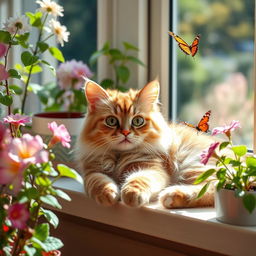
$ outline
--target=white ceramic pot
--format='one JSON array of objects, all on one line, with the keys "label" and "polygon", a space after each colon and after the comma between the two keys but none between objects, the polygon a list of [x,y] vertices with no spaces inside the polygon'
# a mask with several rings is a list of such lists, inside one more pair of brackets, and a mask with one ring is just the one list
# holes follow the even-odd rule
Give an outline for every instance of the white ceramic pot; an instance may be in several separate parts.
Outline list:
[{"label": "white ceramic pot", "polygon": [[[216,218],[220,221],[229,224],[244,226],[255,226],[256,224],[256,209],[251,213],[246,209],[243,203],[242,198],[238,197],[235,196],[235,190],[221,189],[218,191],[216,191],[215,196],[215,200]],[[248,193],[253,193],[256,197],[256,192],[245,192]]]},{"label": "white ceramic pot", "polygon": [[32,118],[32,132],[35,136],[37,134],[42,137],[45,143],[46,143],[50,140],[52,136],[52,132],[48,128],[48,124],[54,121],[59,125],[64,124],[70,134],[71,138],[71,148],[65,148],[59,143],[54,147],[53,151],[56,157],[56,161],[62,163],[72,163],[74,160],[74,147],[76,143],[77,138],[81,130],[84,120],[85,114],[77,112],[47,112],[35,114]]}]

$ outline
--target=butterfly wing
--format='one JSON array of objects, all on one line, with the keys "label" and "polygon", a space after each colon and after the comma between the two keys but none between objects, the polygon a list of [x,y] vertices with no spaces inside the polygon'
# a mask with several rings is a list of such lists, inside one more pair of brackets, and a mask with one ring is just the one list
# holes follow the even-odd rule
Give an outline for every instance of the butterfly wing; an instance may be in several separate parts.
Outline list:
[{"label": "butterfly wing", "polygon": [[190,55],[191,53],[191,47],[180,37],[174,33],[170,31],[169,30],[169,35],[170,35],[175,39],[178,44],[179,47],[185,54]]},{"label": "butterfly wing", "polygon": [[211,112],[211,110],[209,110],[209,111],[205,113],[205,114],[200,121],[196,127],[196,128],[198,131],[207,132],[209,129],[209,125],[208,123],[210,118]]},{"label": "butterfly wing", "polygon": [[199,41],[200,39],[200,35],[197,35],[193,42],[191,46],[191,53],[192,57],[195,56],[198,50]]}]

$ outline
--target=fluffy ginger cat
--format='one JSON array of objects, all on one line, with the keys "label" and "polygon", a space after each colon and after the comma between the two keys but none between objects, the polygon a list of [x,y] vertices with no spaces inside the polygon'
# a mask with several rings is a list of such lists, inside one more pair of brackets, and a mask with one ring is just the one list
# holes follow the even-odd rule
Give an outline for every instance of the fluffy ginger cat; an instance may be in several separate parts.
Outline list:
[{"label": "fluffy ginger cat", "polygon": [[85,86],[85,93],[88,103],[88,111],[82,131],[78,140],[78,161],[84,176],[84,184],[87,195],[101,205],[110,206],[121,200],[126,205],[132,207],[139,207],[148,203],[153,200],[158,199],[165,208],[175,208],[209,206],[214,204],[214,186],[210,187],[203,197],[195,199],[204,184],[193,185],[195,178],[201,173],[210,168],[200,163],[200,154],[214,142],[212,137],[185,125],[166,122],[160,111],[158,99],[159,95],[159,84],[156,80],[149,83],[141,90],[130,90],[124,93],[116,90],[105,90],[95,83],[89,80]]}]

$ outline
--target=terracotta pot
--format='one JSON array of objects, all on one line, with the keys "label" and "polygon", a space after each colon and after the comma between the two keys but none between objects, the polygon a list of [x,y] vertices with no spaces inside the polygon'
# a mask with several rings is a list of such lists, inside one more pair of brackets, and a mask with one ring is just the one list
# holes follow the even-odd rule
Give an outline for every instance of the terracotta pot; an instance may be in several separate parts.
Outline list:
[{"label": "terracotta pot", "polygon": [[[221,189],[217,192],[216,190],[215,197],[216,218],[220,221],[229,224],[244,226],[255,226],[256,224],[256,209],[251,213],[246,209],[243,203],[242,198],[238,197],[235,196],[235,190]],[[255,195],[256,197],[256,192],[249,192],[251,191],[245,193],[251,193]]]},{"label": "terracotta pot", "polygon": [[52,132],[48,128],[48,123],[55,121],[59,125],[64,124],[70,134],[71,138],[71,148],[65,148],[59,143],[54,147],[53,151],[56,157],[56,161],[61,163],[65,163],[65,164],[74,162],[74,147],[76,143],[77,138],[81,130],[84,120],[85,114],[77,112],[46,112],[42,113],[35,114],[32,118],[32,133],[40,135],[43,139],[46,144],[52,136]]}]

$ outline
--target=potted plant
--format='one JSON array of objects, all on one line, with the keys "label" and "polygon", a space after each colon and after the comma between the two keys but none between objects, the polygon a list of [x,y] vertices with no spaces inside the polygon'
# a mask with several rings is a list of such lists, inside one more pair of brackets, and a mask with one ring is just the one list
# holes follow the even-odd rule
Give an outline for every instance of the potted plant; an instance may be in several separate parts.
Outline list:
[{"label": "potted plant", "polygon": [[[54,187],[54,183],[62,177],[70,177],[82,183],[82,177],[74,170],[63,164],[53,165],[54,155],[53,150],[55,146],[61,143],[63,147],[69,148],[71,140],[69,133],[63,124],[59,125],[55,122],[47,123],[51,134],[48,142],[44,141],[40,135],[23,134],[21,128],[31,121],[31,117],[23,115],[28,91],[35,90],[36,86],[30,83],[31,74],[43,71],[41,65],[45,65],[51,68],[50,64],[40,58],[40,53],[47,50],[58,59],[62,56],[58,48],[50,47],[46,42],[48,37],[56,34],[60,44],[67,40],[68,32],[55,18],[62,15],[63,8],[51,0],[36,1],[41,6],[35,14],[29,12],[24,16],[8,19],[0,33],[0,85],[3,89],[0,93],[1,110],[5,105],[7,114],[0,123],[0,250],[0,255],[11,255],[15,256],[28,255],[61,255],[58,249],[63,246],[62,242],[57,238],[50,236],[50,223],[55,229],[58,225],[58,218],[53,211],[46,209],[47,205],[57,208],[61,208],[58,198],[71,200],[69,196],[63,191]],[[16,65],[14,69],[8,66],[8,56],[11,48],[20,45],[25,49],[21,55],[22,64]],[[32,26],[37,28],[39,37],[34,49],[28,42]],[[43,39],[43,30],[49,16],[53,17],[50,23],[54,33]],[[20,108],[13,110],[13,97],[16,93],[22,95],[22,103]],[[18,79],[24,84],[24,88],[10,83]]]},{"label": "potted plant", "polygon": [[214,142],[209,148],[202,152],[201,157],[201,163],[207,164],[210,157],[216,158],[216,167],[208,170],[198,176],[194,183],[198,184],[205,181],[205,184],[197,197],[199,198],[206,192],[208,187],[211,182],[215,182],[216,184],[215,204],[217,217],[218,220],[227,223],[237,225],[256,225],[256,188],[255,184],[256,178],[256,157],[248,152],[246,145],[233,145],[232,140],[231,132],[240,126],[239,121],[232,121],[230,125],[228,126],[214,128],[212,131],[212,135],[223,134],[228,138],[222,142]]}]

